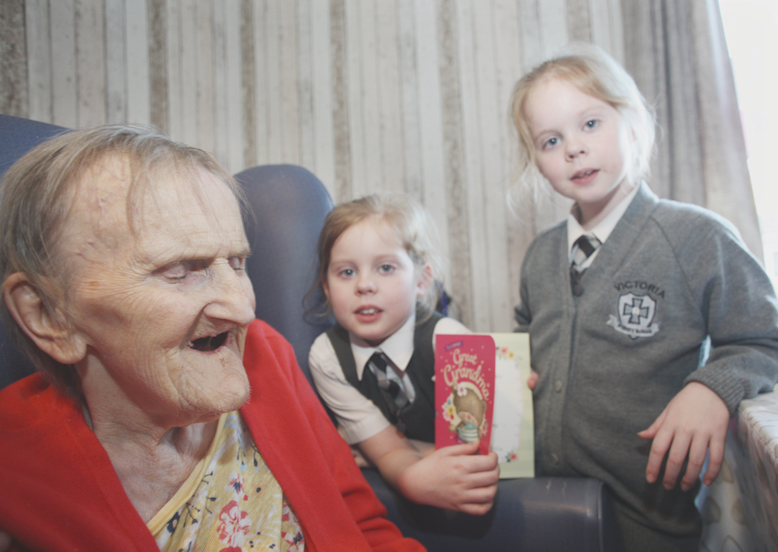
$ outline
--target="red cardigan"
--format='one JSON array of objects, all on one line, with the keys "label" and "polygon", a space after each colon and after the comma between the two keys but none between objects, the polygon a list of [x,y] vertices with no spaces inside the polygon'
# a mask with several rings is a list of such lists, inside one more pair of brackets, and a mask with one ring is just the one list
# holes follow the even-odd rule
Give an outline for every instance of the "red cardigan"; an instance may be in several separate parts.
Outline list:
[{"label": "red cardigan", "polygon": [[[38,373],[0,391],[0,528],[11,533],[17,547],[11,550],[69,551],[157,551],[155,540],[128,499],[106,453],[86,423],[78,405],[53,389]],[[396,527],[386,519],[384,510],[351,457],[350,449],[335,430],[295,360],[291,346],[267,324],[256,320],[249,328],[244,359],[252,390],[250,400],[240,409],[263,458],[278,481],[302,525],[307,550],[425,550],[418,542],[403,538]]]}]

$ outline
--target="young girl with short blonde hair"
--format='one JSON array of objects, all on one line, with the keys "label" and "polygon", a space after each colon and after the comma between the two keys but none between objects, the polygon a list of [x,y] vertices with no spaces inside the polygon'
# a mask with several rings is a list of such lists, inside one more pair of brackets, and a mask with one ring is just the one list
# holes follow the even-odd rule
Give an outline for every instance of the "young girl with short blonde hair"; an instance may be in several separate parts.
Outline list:
[{"label": "young girl with short blonde hair", "polygon": [[319,280],[337,324],[316,339],[310,351],[309,364],[318,392],[337,418],[342,435],[404,495],[414,502],[475,514],[485,514],[493,504],[499,472],[496,454],[475,455],[478,442],[434,450],[434,333],[470,333],[463,325],[434,311],[436,300],[435,281],[440,275],[440,259],[433,245],[435,227],[429,214],[417,203],[404,194],[379,194],[338,205],[326,218],[319,240]]}]

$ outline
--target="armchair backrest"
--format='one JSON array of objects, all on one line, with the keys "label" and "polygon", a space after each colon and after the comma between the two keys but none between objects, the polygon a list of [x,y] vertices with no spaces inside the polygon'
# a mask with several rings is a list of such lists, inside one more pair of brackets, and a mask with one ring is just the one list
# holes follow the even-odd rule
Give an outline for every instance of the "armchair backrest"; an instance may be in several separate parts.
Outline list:
[{"label": "armchair backrest", "polygon": [[[269,165],[255,167],[239,173],[236,178],[245,191],[252,213],[246,218],[246,228],[252,252],[247,264],[248,272],[253,284],[257,300],[256,315],[270,324],[292,343],[300,366],[310,380],[307,358],[309,349],[314,339],[328,326],[328,322],[305,315],[302,298],[309,290],[315,278],[316,244],[324,218],[332,208],[332,202],[326,189],[316,177],[304,168],[292,165]],[[48,124],[0,114],[0,180],[7,169],[27,151],[49,138],[68,129]],[[33,364],[12,345],[7,332],[0,322],[0,389],[34,371]]]},{"label": "armchair backrest", "polygon": [[[317,177],[302,167],[291,165],[265,165],[251,168],[235,175],[245,192],[253,212],[245,224],[252,253],[247,262],[248,273],[253,283],[257,300],[256,317],[267,322],[282,334],[293,346],[300,366],[310,381],[308,366],[308,352],[315,338],[330,325],[329,321],[306,314],[303,305],[303,297],[309,292],[316,278],[316,244],[324,219],[333,206],[329,194]],[[314,303],[321,297],[318,290],[312,299]]]},{"label": "armchair backrest", "polygon": [[70,130],[60,126],[7,115],[0,115],[0,180],[12,164],[28,151],[37,145],[54,136]]},{"label": "armchair backrest", "polygon": [[[6,115],[0,115],[0,182],[8,168],[26,152],[49,138],[68,130],[59,126]],[[10,337],[0,322],[0,389],[27,375],[33,373],[35,369],[31,361],[17,350],[10,340]]]}]

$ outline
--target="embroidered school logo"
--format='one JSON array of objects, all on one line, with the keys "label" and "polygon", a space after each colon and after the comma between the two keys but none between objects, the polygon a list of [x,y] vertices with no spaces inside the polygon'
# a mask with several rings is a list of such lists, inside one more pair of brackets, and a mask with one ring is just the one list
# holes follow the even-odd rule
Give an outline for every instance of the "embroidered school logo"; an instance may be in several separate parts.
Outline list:
[{"label": "embroidered school logo", "polygon": [[649,294],[636,294],[631,291],[618,296],[618,316],[610,315],[607,324],[616,330],[634,339],[653,336],[659,331],[659,324],[654,322],[657,303]]}]

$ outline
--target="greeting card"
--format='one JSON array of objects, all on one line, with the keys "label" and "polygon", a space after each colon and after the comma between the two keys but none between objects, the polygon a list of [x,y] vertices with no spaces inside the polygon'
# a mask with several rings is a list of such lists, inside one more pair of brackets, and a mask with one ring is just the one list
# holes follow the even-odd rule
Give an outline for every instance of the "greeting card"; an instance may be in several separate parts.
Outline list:
[{"label": "greeting card", "polygon": [[495,333],[491,335],[494,340],[496,357],[495,378],[495,399],[491,445],[491,449],[497,453],[500,464],[500,478],[534,477],[534,423],[532,393],[526,383],[530,373],[530,358],[529,337],[528,333]]},{"label": "greeting card", "polygon": [[437,334],[435,346],[436,431],[435,442],[436,448],[481,440],[480,452],[495,451],[500,461],[500,478],[534,477],[534,438],[532,393],[526,384],[530,371],[529,334],[515,333],[492,333],[488,334]]},{"label": "greeting card", "polygon": [[458,444],[480,441],[479,453],[488,454],[491,432],[491,425],[494,402],[495,360],[495,344],[491,336],[471,334],[464,335],[448,334],[437,334],[435,341],[435,360],[436,421],[435,442],[436,448]]}]

